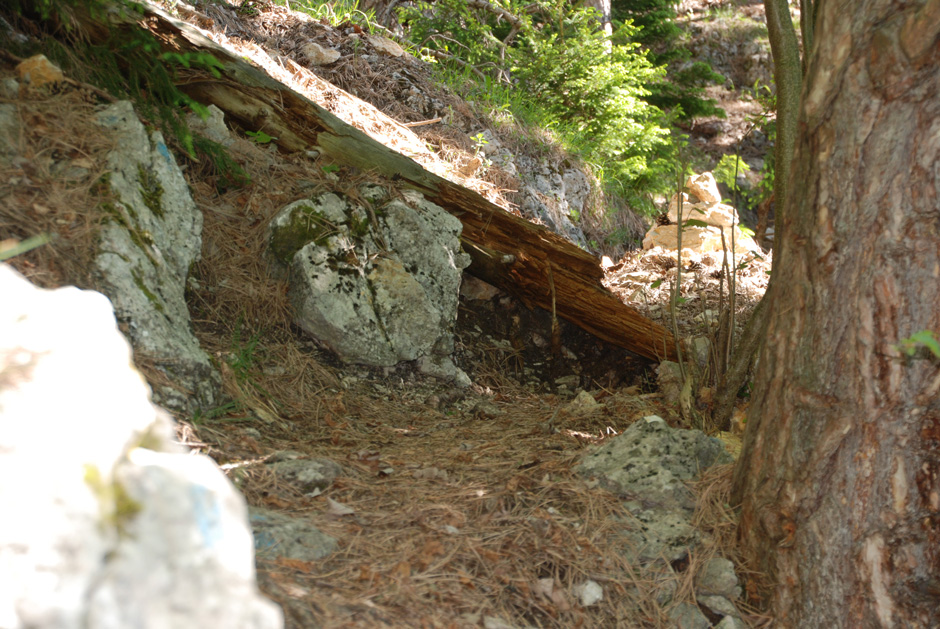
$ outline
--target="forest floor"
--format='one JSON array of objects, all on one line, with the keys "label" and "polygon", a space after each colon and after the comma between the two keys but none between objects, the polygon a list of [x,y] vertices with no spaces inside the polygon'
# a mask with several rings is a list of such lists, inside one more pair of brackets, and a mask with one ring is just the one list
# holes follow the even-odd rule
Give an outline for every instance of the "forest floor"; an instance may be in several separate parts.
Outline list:
[{"label": "forest floor", "polygon": [[[662,597],[664,584],[617,557],[618,522],[631,518],[617,497],[575,475],[572,469],[590,446],[614,437],[636,420],[653,413],[682,426],[677,408],[656,389],[653,364],[599,342],[572,325],[563,325],[564,361],[549,357],[550,317],[469,278],[465,283],[458,319],[456,360],[474,384],[466,390],[419,375],[410,364],[385,370],[343,365],[293,326],[283,283],[268,277],[263,260],[266,223],[283,205],[321,189],[354,189],[375,177],[348,168],[328,169],[313,156],[287,155],[241,136],[231,150],[253,180],[249,187],[222,189],[218,173],[194,163],[185,170],[197,204],[205,215],[203,253],[190,299],[195,329],[203,347],[222,364],[225,389],[235,402],[205,417],[178,417],[180,441],[222,463],[250,503],[302,516],[341,542],[339,550],[320,562],[258,559],[259,578],[264,592],[284,607],[288,627],[670,627],[669,610],[680,602],[694,602],[694,568],[716,553],[734,560],[734,513],[729,507],[730,465],[714,470],[695,487],[700,506],[696,521],[710,540],[672,574],[668,603]],[[94,170],[80,181],[62,179],[51,152],[66,137],[88,165],[103,163],[108,147],[90,125],[93,100],[79,89],[20,104],[28,124],[25,142],[37,159],[26,188],[16,173],[0,173],[5,202],[28,208],[29,233],[72,230],[57,246],[18,258],[13,265],[39,285],[89,284],[86,262],[97,219],[76,208],[95,207]],[[380,86],[396,72],[420,73],[396,57],[353,57],[332,68],[318,88],[336,111],[354,112],[363,128],[385,119],[337,91],[353,92],[399,122],[424,121],[427,112],[403,112],[401,95]],[[672,327],[667,301],[676,260],[631,252],[608,269],[607,285],[627,302]],[[288,83],[301,74],[284,61],[293,51],[276,49],[310,26],[280,7],[252,2],[256,10],[233,25],[214,15],[214,25],[228,27],[226,38],[263,51]],[[712,334],[727,297],[716,260],[687,260],[675,324],[683,337]],[[467,119],[443,129],[413,128],[437,152],[423,158],[460,167],[474,158],[474,144],[466,130],[487,127],[470,106],[440,89],[428,73],[420,90]],[[729,85],[712,89],[729,118],[701,121],[689,130],[705,164],[738,144],[758,107]],[[264,462],[285,450],[337,462],[344,472],[323,495],[311,496],[278,484]],[[684,6],[710,54],[720,54],[716,22],[740,23],[739,11],[757,15],[759,3],[747,2],[731,11],[726,4]],[[741,271],[735,315],[742,321],[766,288],[766,264],[756,260]],[[500,178],[471,182],[483,195],[507,205],[511,181]],[[599,403],[593,413],[556,416],[583,389]],[[604,586],[604,598],[590,606],[579,605],[576,588],[590,579]],[[747,622],[757,627],[768,624],[753,598],[740,602]],[[738,564],[748,596],[757,596],[757,579]],[[149,378],[160,377],[139,357],[139,366]],[[760,141],[751,137],[748,151],[760,157]],[[744,62],[725,49],[730,69]],[[707,394],[698,398],[706,413]]]}]

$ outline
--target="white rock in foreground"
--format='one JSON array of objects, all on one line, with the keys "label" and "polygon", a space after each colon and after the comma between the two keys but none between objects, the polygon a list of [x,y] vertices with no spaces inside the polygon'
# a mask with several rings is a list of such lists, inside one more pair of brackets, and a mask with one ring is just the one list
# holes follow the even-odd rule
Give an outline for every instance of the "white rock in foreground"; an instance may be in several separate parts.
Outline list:
[{"label": "white rock in foreground", "polygon": [[38,289],[5,265],[0,265],[0,454],[0,501],[4,513],[0,521],[0,627],[7,629],[46,628],[165,628],[216,627],[256,629],[281,628],[280,609],[259,595],[255,583],[252,536],[243,499],[209,458],[190,455],[172,441],[173,427],[167,415],[150,403],[148,387],[131,365],[130,349],[117,327],[110,302],[100,293],[69,288],[50,291]]}]

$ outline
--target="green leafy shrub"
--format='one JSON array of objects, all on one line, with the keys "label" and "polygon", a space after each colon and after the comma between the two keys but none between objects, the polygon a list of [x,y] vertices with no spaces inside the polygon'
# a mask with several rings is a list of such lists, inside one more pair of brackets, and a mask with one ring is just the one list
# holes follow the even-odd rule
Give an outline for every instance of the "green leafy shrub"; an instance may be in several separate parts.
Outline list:
[{"label": "green leafy shrub", "polygon": [[565,124],[582,143],[589,142],[588,159],[606,164],[609,176],[631,179],[644,174],[648,167],[648,160],[665,141],[667,132],[661,125],[662,113],[642,99],[649,94],[646,86],[663,74],[663,70],[653,66],[635,43],[611,45],[604,34],[596,29],[596,19],[592,11],[579,9],[561,18],[557,24],[529,32],[522,38],[512,71],[517,83],[550,113],[550,119]]},{"label": "green leafy shrub", "polygon": [[[503,96],[515,119],[525,116],[552,131],[569,149],[580,155],[606,184],[652,210],[652,204],[643,202],[671,167],[668,155],[670,144],[667,116],[647,101],[649,85],[660,80],[665,70],[654,65],[634,38],[638,31],[628,24],[620,27],[611,40],[599,29],[596,11],[586,8],[573,8],[565,3],[504,0],[494,11],[460,0],[442,0],[432,3],[418,2],[400,10],[399,16],[414,43],[457,58],[448,68],[463,81],[474,80],[492,103],[494,93]],[[466,95],[476,90],[461,90]]]},{"label": "green leafy shrub", "polygon": [[708,63],[702,61],[690,62],[691,52],[682,42],[683,32],[676,23],[676,3],[672,0],[612,0],[612,14],[615,19],[632,23],[637,30],[633,39],[650,51],[650,59],[656,65],[668,66],[670,72],[648,85],[649,93],[645,98],[649,103],[665,111],[671,112],[680,120],[690,120],[697,117],[708,116],[724,117],[725,113],[714,100],[705,96],[705,85],[724,82],[725,77],[714,71]]},{"label": "green leafy shrub", "polygon": [[216,188],[221,191],[250,184],[250,177],[223,146],[204,137],[193,135],[186,121],[186,114],[191,110],[205,119],[208,115],[208,109],[177,88],[179,70],[198,68],[220,78],[221,63],[208,52],[165,52],[152,33],[143,29],[125,30],[112,28],[104,41],[91,42],[71,20],[73,12],[83,11],[104,21],[108,11],[122,12],[125,18],[136,16],[142,7],[133,1],[69,0],[56,2],[44,0],[34,3],[13,0],[10,16],[31,21],[37,27],[61,26],[56,32],[47,34],[19,52],[25,56],[41,51],[69,74],[117,97],[133,100],[136,110],[150,122],[160,126],[168,141],[175,139],[189,160],[208,165],[208,172],[215,176]]}]

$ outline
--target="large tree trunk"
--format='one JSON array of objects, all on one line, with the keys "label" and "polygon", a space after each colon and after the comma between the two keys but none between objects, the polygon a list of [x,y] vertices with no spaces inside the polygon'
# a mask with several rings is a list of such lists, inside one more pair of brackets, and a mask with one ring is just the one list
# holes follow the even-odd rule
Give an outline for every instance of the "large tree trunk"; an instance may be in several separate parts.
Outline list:
[{"label": "large tree trunk", "polygon": [[747,552],[772,581],[772,609],[784,627],[935,627],[940,625],[940,370],[937,359],[922,354],[909,360],[897,350],[898,342],[922,330],[940,331],[940,0],[916,2],[820,0],[815,43],[804,88],[796,153],[791,172],[784,238],[777,244],[787,265],[774,265],[776,286],[741,459],[735,471],[735,498],[741,502],[740,536]]}]

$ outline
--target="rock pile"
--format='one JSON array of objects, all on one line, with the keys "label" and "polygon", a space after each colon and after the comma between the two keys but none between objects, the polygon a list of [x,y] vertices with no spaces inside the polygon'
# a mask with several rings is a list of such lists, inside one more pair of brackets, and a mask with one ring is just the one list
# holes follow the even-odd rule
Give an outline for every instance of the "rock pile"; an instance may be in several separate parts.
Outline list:
[{"label": "rock pile", "polygon": [[679,208],[681,199],[682,248],[698,253],[718,252],[731,249],[731,239],[733,234],[735,254],[740,255],[761,251],[755,241],[739,231],[733,232],[733,228],[740,224],[735,207],[722,203],[715,179],[710,171],[699,175],[691,175],[684,186],[687,191],[674,195],[669,203],[667,216],[670,224],[655,226],[649,230],[643,242],[644,249],[648,250],[657,247],[670,250],[678,250]]}]

